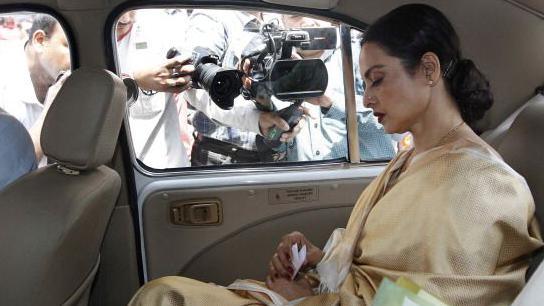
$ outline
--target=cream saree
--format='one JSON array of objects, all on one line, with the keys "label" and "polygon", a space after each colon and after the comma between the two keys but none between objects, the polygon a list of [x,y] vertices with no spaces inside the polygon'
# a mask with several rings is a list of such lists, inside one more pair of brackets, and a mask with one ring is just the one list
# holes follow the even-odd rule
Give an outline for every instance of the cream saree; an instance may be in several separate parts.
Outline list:
[{"label": "cream saree", "polygon": [[[525,180],[513,170],[489,147],[479,139],[460,139],[419,154],[414,158],[406,171],[402,171],[412,151],[402,152],[388,165],[387,169],[364,190],[354,208],[345,230],[337,229],[331,236],[325,248],[326,255],[316,269],[320,282],[316,295],[289,303],[299,305],[371,305],[373,295],[383,277],[394,279],[405,276],[450,305],[509,305],[522,288],[529,254],[542,245],[534,217],[534,202]],[[237,281],[227,288],[180,277],[168,277],[152,281],[141,288],[128,305],[269,305],[287,303],[283,298],[254,281]]]}]

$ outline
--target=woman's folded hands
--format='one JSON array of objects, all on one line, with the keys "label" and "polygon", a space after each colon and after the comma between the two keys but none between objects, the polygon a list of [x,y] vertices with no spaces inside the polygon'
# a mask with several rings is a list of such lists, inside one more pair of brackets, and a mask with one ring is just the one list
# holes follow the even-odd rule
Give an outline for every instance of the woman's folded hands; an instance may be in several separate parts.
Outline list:
[{"label": "woman's folded hands", "polygon": [[306,245],[306,259],[302,265],[301,272],[315,267],[321,260],[324,254],[323,251],[314,245],[300,232],[293,232],[282,237],[278,246],[269,263],[269,270],[266,279],[266,283],[267,287],[281,295],[288,300],[291,300],[306,296],[313,295],[312,287],[309,280],[299,275],[292,276],[295,270],[292,264],[291,257],[292,246],[295,244],[300,248]]}]

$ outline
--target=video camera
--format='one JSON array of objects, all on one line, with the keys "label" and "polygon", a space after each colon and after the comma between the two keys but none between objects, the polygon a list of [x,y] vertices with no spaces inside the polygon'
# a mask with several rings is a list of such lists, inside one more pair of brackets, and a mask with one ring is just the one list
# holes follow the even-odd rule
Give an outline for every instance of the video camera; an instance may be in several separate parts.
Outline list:
[{"label": "video camera", "polygon": [[[337,42],[336,28],[332,27],[308,28],[281,30],[275,22],[266,23],[261,29],[260,35],[256,36],[248,45],[242,55],[241,60],[242,64],[249,60],[250,67],[248,76],[251,80],[251,88],[242,88],[242,93],[245,99],[260,99],[268,102],[272,95],[281,100],[293,102],[290,106],[278,111],[278,115],[286,121],[291,128],[298,123],[303,114],[301,107],[304,98],[308,98],[322,96],[325,92],[328,82],[328,74],[324,62],[320,59],[292,59],[293,48],[298,48],[302,50],[316,50],[335,49]],[[269,131],[265,138],[258,138],[257,145],[260,151],[264,151],[268,148],[275,148],[281,145],[279,139],[283,131],[276,126]]]},{"label": "video camera", "polygon": [[[193,87],[206,89],[211,98],[220,108],[231,109],[235,99],[241,92],[246,100],[264,99],[269,101],[272,95],[281,100],[293,102],[291,106],[277,112],[291,127],[297,124],[303,114],[300,106],[305,98],[322,96],[325,92],[328,82],[328,74],[324,62],[320,59],[292,59],[293,48],[298,48],[302,50],[316,50],[335,49],[337,42],[336,27],[304,28],[284,30],[279,28],[277,20],[262,25],[259,35],[254,37],[242,52],[241,59],[242,66],[248,59],[250,64],[249,72],[245,76],[251,79],[251,88],[242,87],[242,78],[245,74],[237,69],[226,69],[222,67],[218,56],[206,48],[197,47],[193,50],[192,59],[195,70],[192,75]],[[266,144],[271,147],[277,144],[282,131],[278,128],[273,128],[267,136]],[[167,58],[172,58],[180,54],[174,47],[167,52]]]},{"label": "video camera", "polygon": [[[203,88],[209,93],[211,98],[220,108],[227,109],[232,108],[234,100],[241,92],[246,99],[264,98],[269,99],[273,94],[277,99],[290,101],[323,95],[326,89],[328,81],[327,69],[321,59],[291,59],[291,54],[294,47],[304,50],[313,50],[334,49],[336,45],[336,31],[335,27],[311,28],[304,28],[289,30],[282,30],[278,28],[277,21],[264,24],[260,31],[260,34],[255,36],[245,49],[241,57],[241,63],[248,59],[251,64],[248,76],[252,81],[251,88],[247,89],[242,86],[242,72],[235,68],[227,69],[221,67],[219,56],[207,48],[197,47],[192,51],[192,60],[195,70],[192,76],[194,88]],[[166,55],[168,59],[173,58],[181,53],[175,48],[171,48]]]},{"label": "video camera", "polygon": [[305,28],[283,30],[279,29],[277,22],[273,21],[262,26],[260,33],[247,46],[241,56],[241,62],[250,61],[250,71],[248,77],[252,80],[250,89],[243,88],[242,93],[245,99],[253,99],[257,98],[268,100],[272,95],[281,100],[290,101],[324,95],[328,82],[328,73],[323,61],[319,59],[292,59],[293,48],[299,48],[303,50],[313,50],[334,49],[336,45],[336,31],[335,27]]}]

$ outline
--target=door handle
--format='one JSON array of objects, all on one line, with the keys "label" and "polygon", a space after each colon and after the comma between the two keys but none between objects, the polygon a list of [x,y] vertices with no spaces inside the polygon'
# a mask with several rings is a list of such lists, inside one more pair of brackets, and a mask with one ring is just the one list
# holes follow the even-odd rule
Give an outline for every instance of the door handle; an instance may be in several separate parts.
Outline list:
[{"label": "door handle", "polygon": [[216,225],[222,223],[222,205],[220,199],[203,199],[201,200],[191,200],[173,203],[170,207],[170,219],[173,224],[180,225]]}]

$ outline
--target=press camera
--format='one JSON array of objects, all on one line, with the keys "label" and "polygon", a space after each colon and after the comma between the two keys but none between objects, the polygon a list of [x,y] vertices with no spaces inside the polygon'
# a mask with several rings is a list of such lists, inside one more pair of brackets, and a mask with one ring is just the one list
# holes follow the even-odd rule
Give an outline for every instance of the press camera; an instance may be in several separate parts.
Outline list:
[{"label": "press camera", "polygon": [[[324,62],[320,59],[293,59],[294,48],[302,50],[320,50],[336,48],[336,27],[305,28],[284,30],[279,29],[276,23],[272,22],[264,25],[261,30],[259,35],[254,38],[246,48],[242,55],[241,62],[245,63],[249,59],[250,66],[248,76],[251,80],[250,88],[242,88],[243,98],[269,101],[272,95],[281,100],[293,102],[290,106],[278,111],[279,116],[285,120],[291,128],[297,124],[303,114],[301,106],[305,98],[322,96],[325,92],[328,82],[328,74]],[[265,151],[269,148],[275,148],[281,145],[280,138],[283,131],[277,127],[272,127],[264,139],[258,137],[257,144],[259,151]]]},{"label": "press camera", "polygon": [[[259,34],[254,37],[246,47],[241,57],[241,62],[250,61],[251,66],[247,75],[251,80],[251,88],[244,88],[241,81],[243,74],[240,70],[232,68],[221,68],[220,57],[207,48],[197,47],[192,51],[192,60],[195,70],[192,76],[194,88],[203,88],[209,93],[212,100],[220,107],[224,109],[230,109],[233,105],[233,101],[241,92],[246,99],[269,99],[272,95],[281,100],[289,101],[322,95],[326,89],[328,81],[327,69],[321,59],[291,59],[293,48],[299,48],[303,50],[313,50],[334,49],[336,45],[336,29],[332,27],[314,28],[305,28],[285,30],[279,29],[277,22],[270,22],[262,26]],[[167,58],[171,58],[180,54],[177,49],[171,48],[167,54]]]},{"label": "press camera", "polygon": [[[195,68],[192,76],[193,88],[200,89],[205,89],[209,94],[212,100],[222,109],[228,109],[233,108],[234,100],[240,93],[242,86],[241,78],[243,73],[237,69],[227,69],[220,66],[219,56],[208,49],[203,47],[197,47],[193,49],[191,61]],[[171,48],[167,53],[167,58],[169,59],[181,54],[176,48]],[[174,72],[173,76],[177,76]]]},{"label": "press camera", "polygon": [[292,59],[293,48],[304,50],[313,50],[334,49],[336,45],[336,29],[332,27],[291,29],[287,30],[279,29],[277,22],[271,22],[266,24],[261,28],[260,35],[255,36],[242,53],[241,62],[245,63],[249,59],[250,67],[248,76],[251,80],[251,87],[242,89],[243,96],[247,99],[269,99],[272,95],[281,100],[291,101],[324,95],[328,81],[328,75],[326,67],[321,59]]}]

